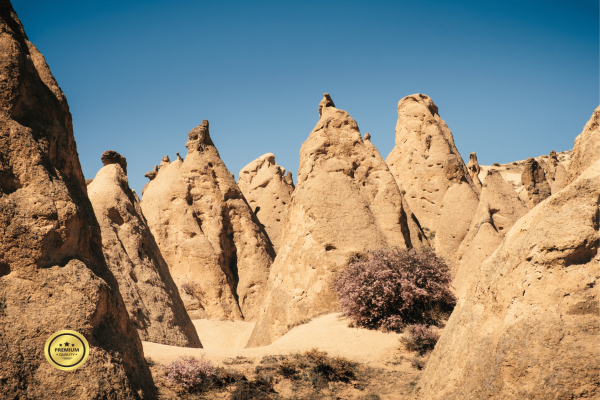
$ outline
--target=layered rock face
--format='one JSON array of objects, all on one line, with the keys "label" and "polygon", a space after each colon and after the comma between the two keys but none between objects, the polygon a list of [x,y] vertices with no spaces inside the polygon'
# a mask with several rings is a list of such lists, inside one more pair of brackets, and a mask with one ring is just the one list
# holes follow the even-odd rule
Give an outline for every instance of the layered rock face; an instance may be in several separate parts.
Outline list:
[{"label": "layered rock face", "polygon": [[419,399],[501,399],[534,398],[547,399],[574,398],[597,399],[600,393],[597,382],[600,371],[600,313],[597,287],[600,274],[600,261],[598,253],[598,213],[600,190],[600,160],[571,184],[530,211],[513,226],[496,252],[481,265],[474,284],[470,286],[464,299],[459,301],[427,365],[417,391]]},{"label": "layered rock face", "polygon": [[458,265],[453,274],[454,278],[452,284],[459,299],[463,298],[470,284],[476,276],[480,266],[496,249],[508,231],[516,221],[526,214],[528,210],[519,198],[511,184],[505,181],[497,170],[492,169],[488,173],[484,181],[479,204],[467,235],[461,244],[456,254]]},{"label": "layered rock face", "polygon": [[582,133],[576,138],[571,161],[569,168],[569,173],[568,182],[572,182],[585,170],[596,161],[600,158],[600,106],[594,110],[591,118],[584,127]]},{"label": "layered rock face", "polygon": [[521,181],[525,188],[528,202],[528,207],[532,208],[547,198],[551,195],[551,190],[546,178],[545,173],[541,165],[533,158],[528,158],[525,163],[521,179]]},{"label": "layered rock face", "polygon": [[477,157],[475,152],[470,152],[470,159],[468,164],[467,169],[472,180],[479,193],[482,187],[482,183],[479,179],[479,174],[481,169],[478,163]]},{"label": "layered rock face", "polygon": [[184,161],[163,162],[155,178],[146,185],[141,206],[148,223],[175,282],[180,289],[187,310],[192,318],[237,319],[255,320],[263,298],[270,267],[275,255],[271,242],[250,208],[235,181],[232,174],[228,171],[210,137],[208,120],[189,132],[188,153]]},{"label": "layered rock face", "polygon": [[196,331],[186,310],[167,266],[146,223],[137,197],[129,187],[126,172],[126,158],[113,151],[107,151],[102,156],[103,166],[88,187],[88,195],[101,228],[103,253],[108,266],[117,279],[120,291],[131,319],[134,323],[142,340],[158,343],[183,347],[202,347]]},{"label": "layered rock face", "polygon": [[[293,193],[282,232],[280,248],[270,273],[266,300],[247,347],[266,345],[284,334],[292,325],[322,312],[338,310],[338,300],[333,287],[333,280],[336,274],[344,270],[350,258],[358,254],[365,254],[369,249],[420,246],[418,232],[412,235],[406,222],[407,216],[402,206],[402,195],[391,173],[375,147],[362,139],[356,122],[344,111],[335,108],[328,94],[318,106],[321,118],[302,146],[300,153],[301,158],[296,188]],[[426,240],[421,234],[420,241]]]},{"label": "layered rock face", "polygon": [[273,153],[267,153],[244,167],[239,174],[238,185],[248,203],[265,229],[275,249],[279,249],[283,221],[286,215],[287,206],[290,202],[292,193],[294,189],[293,180],[285,174],[285,170],[276,163]]},{"label": "layered rock face", "polygon": [[458,248],[467,233],[470,223],[478,205],[478,189],[470,176],[454,143],[452,134],[438,113],[438,108],[428,96],[421,94],[415,94],[401,99],[398,105],[398,119],[396,127],[395,147],[385,160],[400,188],[406,189],[406,200],[438,253],[445,257],[450,258]]},{"label": "layered rock face", "polygon": [[[107,267],[102,254],[100,229],[89,201],[76,147],[68,104],[43,57],[27,37],[20,22],[9,1],[1,0],[0,6],[0,238],[0,392],[3,398],[49,399],[54,398],[80,398],[147,399],[156,398],[156,393],[137,333],[129,319],[115,278]],[[45,360],[44,343],[54,333],[65,328],[84,334],[91,347],[88,361],[77,370],[69,372],[57,370]]]}]

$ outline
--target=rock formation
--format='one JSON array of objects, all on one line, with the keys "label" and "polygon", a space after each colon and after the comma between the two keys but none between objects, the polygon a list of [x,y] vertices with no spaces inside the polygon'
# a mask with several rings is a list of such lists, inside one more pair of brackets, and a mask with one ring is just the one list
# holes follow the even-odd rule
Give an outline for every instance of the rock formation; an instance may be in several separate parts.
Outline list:
[{"label": "rock formation", "polygon": [[569,168],[569,173],[568,182],[572,182],[585,170],[597,160],[600,158],[600,106],[594,110],[591,118],[584,127],[582,133],[576,138],[571,161]]},{"label": "rock formation", "polygon": [[366,253],[369,249],[420,246],[425,237],[410,232],[406,221],[407,215],[402,206],[402,195],[391,173],[377,150],[368,140],[363,141],[356,123],[346,112],[335,108],[327,93],[319,106],[321,118],[302,146],[300,153],[301,158],[297,182],[283,227],[277,258],[271,268],[266,299],[247,347],[266,345],[281,336],[294,324],[323,312],[338,310],[338,300],[332,286],[335,275],[343,270],[354,255]]},{"label": "rock formation", "polygon": [[208,121],[204,122],[190,132],[187,144],[188,153],[184,161],[177,160],[160,168],[156,178],[147,183],[141,204],[144,215],[175,281],[181,292],[187,310],[192,318],[239,319],[254,320],[263,299],[270,266],[275,255],[271,242],[245,200],[232,175],[227,169],[210,137]]},{"label": "rock formation", "polygon": [[129,187],[126,172],[126,159],[116,152],[110,150],[102,154],[103,167],[88,187],[88,194],[102,232],[102,245],[106,263],[117,279],[120,291],[130,317],[134,323],[142,340],[182,347],[201,347],[197,333],[189,317],[167,266],[146,223],[137,197]]},{"label": "rock formation", "polygon": [[568,186],[533,209],[512,227],[495,253],[481,265],[474,282],[469,288],[465,298],[459,301],[428,362],[417,389],[417,399],[552,399],[575,398],[596,399],[600,394],[598,379],[600,372],[600,316],[598,288],[600,273],[600,261],[598,253],[598,213],[600,190],[600,160]]},{"label": "rock formation", "polygon": [[150,180],[153,180],[157,176],[159,169],[158,165],[155,165],[152,171],[146,173],[144,176]]},{"label": "rock formation", "polygon": [[531,209],[551,195],[550,185],[548,183],[543,169],[539,163],[535,159],[530,157],[526,161],[521,178],[521,181],[525,188],[527,194],[528,206]]},{"label": "rock formation", "polygon": [[470,159],[468,164],[467,169],[472,180],[474,184],[478,191],[481,191],[482,185],[481,181],[479,179],[479,174],[481,169],[478,163],[477,157],[475,152],[470,152]]},{"label": "rock formation", "polygon": [[[115,278],[107,267],[102,254],[100,229],[91,206],[77,153],[69,107],[43,56],[28,39],[17,16],[8,0],[0,0],[0,72],[2,89],[0,95],[0,346],[0,397],[9,399],[96,398],[129,399],[156,399],[156,390],[143,355],[141,342],[128,316]],[[76,371],[64,372],[52,367],[44,357],[44,344],[53,333],[66,329],[74,330],[85,336],[91,347],[88,361]]]},{"label": "rock formation", "polygon": [[293,182],[290,185],[291,175],[288,180],[285,175],[285,170],[276,163],[275,156],[271,153],[267,153],[244,167],[239,173],[238,186],[244,195],[250,206],[255,212],[258,219],[263,225],[276,251],[279,247],[283,221],[286,215],[287,206],[290,202],[292,193],[294,189]]},{"label": "rock formation", "polygon": [[469,285],[473,280],[479,270],[479,266],[494,252],[508,231],[516,221],[526,214],[528,210],[518,197],[511,184],[505,181],[497,170],[491,169],[488,173],[484,181],[477,210],[470,226],[469,231],[456,253],[456,257],[458,261],[457,268],[453,272],[454,278],[452,284],[459,299],[464,297]]},{"label": "rock formation", "polygon": [[567,171],[563,165],[559,162],[557,154],[553,149],[549,155],[548,159],[543,165],[545,172],[546,177],[551,190],[551,194],[554,194],[563,189],[567,184],[568,179],[568,175]]},{"label": "rock formation", "polygon": [[396,129],[395,146],[386,161],[399,186],[406,190],[406,200],[437,252],[444,257],[450,258],[458,248],[466,234],[478,204],[477,188],[473,182],[454,143],[452,134],[438,113],[438,108],[428,96],[421,94],[415,94],[401,99],[398,105],[398,119]]}]

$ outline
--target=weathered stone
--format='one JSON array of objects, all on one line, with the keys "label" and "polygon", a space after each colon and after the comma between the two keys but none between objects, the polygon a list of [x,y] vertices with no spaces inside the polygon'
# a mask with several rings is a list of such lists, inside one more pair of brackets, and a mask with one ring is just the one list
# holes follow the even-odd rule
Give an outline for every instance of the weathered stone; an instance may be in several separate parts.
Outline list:
[{"label": "weathered stone", "polygon": [[239,319],[254,320],[263,299],[270,266],[275,255],[270,241],[221,158],[210,137],[208,120],[189,132],[187,145],[188,153],[184,161],[177,160],[160,168],[156,178],[146,185],[141,205],[145,216],[175,282],[180,289],[185,306],[192,318]]},{"label": "weathered stone", "polygon": [[92,183],[88,187],[88,194],[102,232],[102,245],[106,263],[117,279],[120,291],[131,319],[134,323],[142,340],[169,345],[188,347],[202,347],[196,331],[189,317],[167,266],[146,223],[137,197],[129,187],[127,176],[122,166],[127,164],[125,158],[113,151],[111,155],[112,163],[104,162],[105,166],[98,172]]},{"label": "weathered stone", "polygon": [[406,213],[402,206],[402,195],[391,173],[375,147],[368,141],[363,141],[356,123],[346,112],[335,108],[331,99],[326,96],[321,103],[322,115],[319,121],[301,148],[299,173],[282,232],[280,248],[270,273],[266,299],[248,345],[250,347],[266,345],[284,334],[294,324],[323,312],[337,310],[339,306],[337,296],[332,286],[335,275],[344,270],[351,258],[372,249],[397,246],[402,248],[419,246],[426,239],[416,233],[412,235],[406,222]]},{"label": "weathered stone", "polygon": [[600,316],[598,288],[600,273],[598,210],[600,193],[600,160],[568,186],[530,211],[511,228],[497,250],[480,267],[464,298],[460,299],[427,364],[417,389],[417,399],[563,399],[572,398],[597,399],[600,395],[598,380],[600,372]]},{"label": "weathered stone", "polygon": [[111,150],[106,150],[101,156],[101,160],[104,166],[112,164],[120,164],[125,174],[127,174],[127,163],[125,157],[122,157],[118,152]]},{"label": "weathered stone", "polygon": [[161,162],[158,168],[159,170],[164,167],[170,164],[171,162],[168,155],[165,155],[161,160]]},{"label": "weathered stone", "polygon": [[597,160],[600,158],[600,106],[594,110],[591,118],[584,127],[582,132],[575,140],[572,158],[569,167],[569,175],[568,182],[572,182],[585,170]]},{"label": "weathered stone", "polygon": [[[69,107],[43,56],[28,39],[17,16],[8,0],[0,0],[0,216],[0,361],[0,397],[8,399],[100,398],[123,399],[156,398],[156,390],[143,355],[141,342],[128,316],[115,278],[107,267],[102,254],[100,228],[94,216],[77,153]],[[44,344],[53,333],[66,329],[77,331],[87,339],[91,347],[88,361],[75,371],[60,371],[49,364],[44,355]]]},{"label": "weathered stone", "polygon": [[528,207],[532,208],[547,198],[552,194],[543,169],[535,159],[530,157],[526,160],[521,178],[521,181],[525,188],[527,195],[528,203]]},{"label": "weathered stone", "polygon": [[468,164],[467,169],[472,180],[479,193],[482,187],[482,184],[478,176],[481,169],[478,163],[477,157],[475,152],[470,152],[470,159]]},{"label": "weathered stone", "polygon": [[183,159],[177,151],[176,155],[177,157],[177,161],[181,161],[181,162],[185,161]]},{"label": "weathered stone", "polygon": [[280,242],[282,225],[286,215],[287,206],[290,202],[294,187],[285,176],[285,170],[276,163],[275,156],[271,153],[267,153],[244,167],[239,174],[238,185],[244,196],[255,213],[258,219],[264,227],[276,251],[280,247]]},{"label": "weathered stone", "polygon": [[561,163],[559,162],[557,154],[553,149],[549,155],[548,159],[543,165],[545,172],[546,177],[551,189],[551,194],[554,194],[563,189],[567,184],[568,179],[568,175],[567,171]]},{"label": "weathered stone", "polygon": [[492,169],[488,173],[484,181],[479,205],[470,226],[469,231],[456,253],[457,263],[453,275],[452,285],[458,298],[463,298],[469,286],[475,277],[480,265],[494,252],[508,231],[515,223],[519,219],[526,214],[528,210],[519,198],[512,185],[504,180],[498,171]]},{"label": "weathered stone", "polygon": [[144,176],[150,180],[151,180],[155,179],[158,173],[159,169],[158,165],[155,165],[152,171],[146,173]]},{"label": "weathered stone", "polygon": [[396,127],[396,144],[386,161],[399,186],[406,190],[406,200],[437,252],[444,257],[451,258],[466,235],[471,221],[478,204],[478,191],[470,176],[454,143],[452,134],[438,113],[438,108],[428,96],[421,94],[415,94],[401,99],[398,105],[398,119]]}]

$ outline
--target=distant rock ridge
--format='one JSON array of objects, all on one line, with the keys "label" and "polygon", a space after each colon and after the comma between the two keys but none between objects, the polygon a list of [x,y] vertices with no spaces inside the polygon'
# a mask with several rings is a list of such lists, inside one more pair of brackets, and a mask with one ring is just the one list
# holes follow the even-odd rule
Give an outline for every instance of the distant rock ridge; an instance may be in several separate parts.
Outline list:
[{"label": "distant rock ridge", "polygon": [[290,202],[294,186],[290,171],[286,177],[285,170],[276,163],[273,153],[267,153],[253,161],[240,170],[238,182],[238,186],[259,220],[264,227],[276,251],[279,247],[283,222],[287,214],[287,206]]},{"label": "distant rock ridge", "polygon": [[[4,399],[141,399],[156,399],[157,395],[138,334],[129,318],[115,278],[107,266],[102,253],[100,228],[87,195],[87,189],[78,157],[71,116],[67,100],[38,49],[29,40],[9,0],[0,0],[0,72],[2,87],[0,99],[0,349],[0,396]],[[44,357],[44,344],[51,335],[65,329],[76,331],[85,337],[90,346],[90,356],[81,368],[67,372],[54,368]]]},{"label": "distant rock ridge", "polygon": [[529,209],[532,208],[551,195],[551,190],[542,167],[534,158],[530,157],[525,162],[521,178],[521,181],[525,188],[527,195]]},{"label": "distant rock ridge", "polygon": [[455,289],[458,299],[463,298],[469,286],[479,270],[480,264],[492,255],[510,228],[529,211],[518,197],[511,184],[504,180],[497,170],[491,169],[485,178],[480,196],[480,201],[467,235],[461,244],[456,254],[457,263],[454,271],[452,285]]},{"label": "distant rock ridge", "polygon": [[275,255],[271,242],[222,160],[210,137],[208,120],[204,120],[201,124],[189,132],[186,145],[188,153],[185,159],[163,164],[154,178],[146,185],[141,206],[153,234],[174,280],[178,287],[187,310],[192,318],[234,319],[255,320],[263,298],[270,267]]},{"label": "distant rock ridge", "polygon": [[398,185],[406,191],[406,201],[437,252],[447,258],[451,258],[466,235],[479,201],[478,196],[478,189],[474,183],[454,143],[452,133],[439,115],[438,108],[430,98],[423,94],[415,94],[402,98],[398,104],[398,118],[395,134],[395,147],[387,157],[386,162]]},{"label": "distant rock ridge", "polygon": [[321,117],[300,150],[300,163],[296,187],[292,194],[282,232],[277,258],[271,267],[265,301],[248,345],[252,347],[266,345],[280,337],[296,323],[324,312],[338,310],[338,299],[333,287],[333,278],[346,267],[350,259],[371,249],[397,247],[405,248],[428,245],[421,232],[411,232],[407,221],[407,214],[402,205],[402,195],[391,173],[375,147],[368,141],[362,139],[357,123],[344,111],[336,108],[327,93],[319,105]]},{"label": "distant rock ridge", "polygon": [[117,279],[121,293],[130,317],[134,323],[142,340],[169,345],[187,347],[202,347],[196,331],[189,317],[167,266],[146,223],[137,196],[129,187],[125,168],[127,159],[114,151],[110,150],[103,153],[101,158],[105,166],[98,172],[92,183],[88,184],[88,194],[102,232],[102,246],[107,264]]}]

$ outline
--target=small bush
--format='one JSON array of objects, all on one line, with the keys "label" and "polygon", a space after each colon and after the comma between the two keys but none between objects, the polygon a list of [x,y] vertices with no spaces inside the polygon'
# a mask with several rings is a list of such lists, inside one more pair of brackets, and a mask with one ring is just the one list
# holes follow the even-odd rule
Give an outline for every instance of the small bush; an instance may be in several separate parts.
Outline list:
[{"label": "small bush", "polygon": [[181,284],[181,289],[182,289],[184,293],[188,294],[190,296],[195,297],[195,292],[199,286],[198,282],[196,281],[187,281]]},{"label": "small bush", "polygon": [[422,355],[431,350],[433,350],[439,338],[439,334],[432,329],[424,325],[409,325],[405,331],[406,336],[401,338],[400,340],[408,351],[415,351]]},{"label": "small bush", "polygon": [[269,375],[260,375],[253,381],[244,381],[237,383],[235,390],[231,393],[230,400],[247,400],[254,399],[267,400],[272,398],[267,394],[273,390],[274,382],[273,378]]},{"label": "small bush", "polygon": [[426,363],[425,359],[417,356],[412,359],[411,363],[413,367],[419,369],[417,370],[421,370],[425,367]]},{"label": "small bush", "polygon": [[181,386],[191,392],[205,390],[210,384],[213,376],[215,376],[217,371],[212,365],[210,361],[205,361],[203,357],[199,360],[195,358],[187,356],[183,356],[163,367],[167,375],[169,383]]},{"label": "small bush", "polygon": [[309,374],[314,385],[322,377],[324,381],[331,382],[337,381],[348,382],[355,377],[355,364],[344,358],[340,357],[329,358],[326,352],[313,349],[303,354],[309,361],[312,365]]},{"label": "small bush", "polygon": [[446,263],[431,250],[422,251],[397,249],[389,250],[383,249],[370,251],[365,259],[353,259],[346,270],[334,281],[335,289],[340,299],[340,305],[343,312],[354,321],[356,326],[374,329],[390,330],[399,332],[408,324],[423,323],[436,324],[441,311],[450,311],[457,301],[449,287],[451,280],[449,269]]}]

